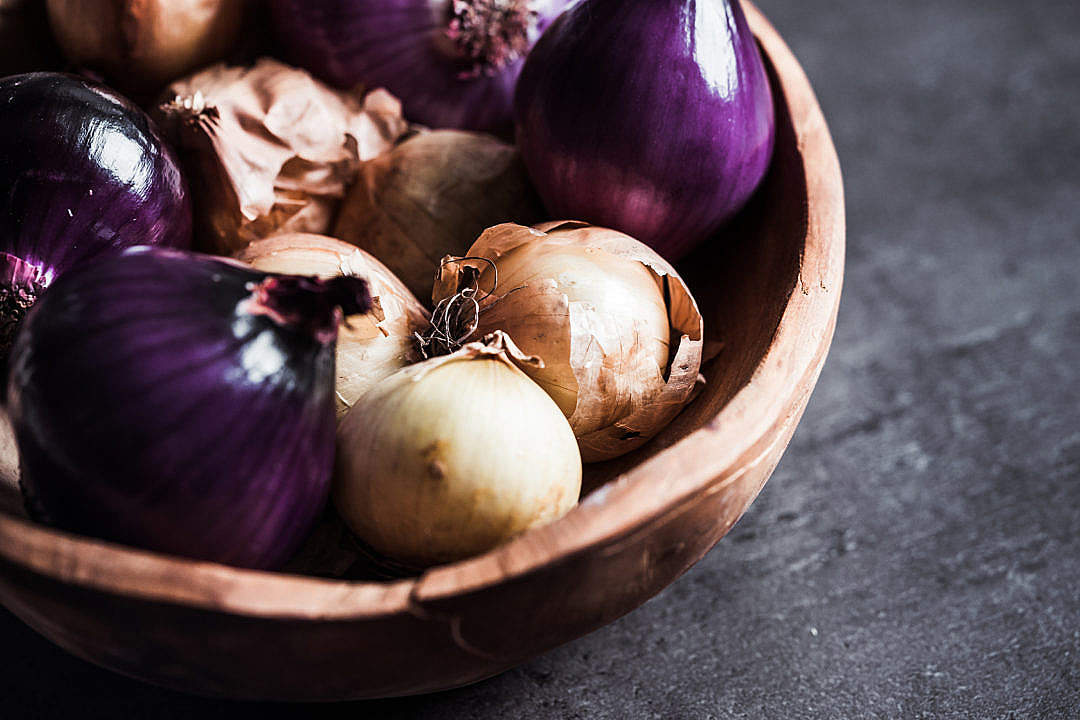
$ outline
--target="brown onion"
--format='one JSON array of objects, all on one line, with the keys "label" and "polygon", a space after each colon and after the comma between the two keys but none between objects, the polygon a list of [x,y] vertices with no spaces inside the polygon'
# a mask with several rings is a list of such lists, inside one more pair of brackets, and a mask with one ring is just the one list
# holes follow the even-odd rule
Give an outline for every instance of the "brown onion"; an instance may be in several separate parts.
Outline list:
[{"label": "brown onion", "polygon": [[525,354],[541,357],[545,367],[521,367],[550,394],[569,419],[586,462],[612,458],[636,448],[658,433],[689,401],[698,378],[702,354],[702,317],[689,290],[672,266],[651,249],[622,233],[577,222],[552,222],[532,228],[506,224],[490,228],[468,249],[468,259],[446,258],[433,296],[436,301],[452,298],[467,308],[475,297],[480,313],[450,313],[452,320],[442,336],[468,336],[502,330],[509,334]]},{"label": "brown onion", "polygon": [[362,97],[329,89],[305,72],[264,57],[251,68],[227,67],[221,63],[169,86],[170,101],[158,108],[162,124],[175,138],[186,157],[187,175],[196,197],[196,215],[205,249],[227,255],[252,241],[281,231],[327,233],[348,186],[354,181],[360,163],[388,149],[407,129],[398,100],[378,89]]},{"label": "brown onion", "polygon": [[113,85],[128,91],[156,91],[167,82],[201,66],[222,58],[233,48],[239,38],[247,0],[47,0],[49,18],[55,38],[70,61],[103,72]]},{"label": "brown onion", "polygon": [[460,255],[485,228],[502,222],[534,223],[544,218],[542,207],[532,189],[516,149],[492,136],[462,131],[442,130],[419,134],[362,166],[356,185],[348,192],[333,234],[378,256],[425,302],[430,296],[433,279],[441,257],[448,254]]},{"label": "brown onion", "polygon": [[311,234],[288,233],[256,241],[240,252],[237,258],[261,271],[328,278],[340,275],[355,275],[367,279],[374,306],[368,314],[350,317],[339,329],[336,356],[336,377],[337,413],[339,420],[364,392],[398,370],[421,359],[414,336],[428,325],[428,313],[407,288],[379,261],[364,251],[330,237]]}]

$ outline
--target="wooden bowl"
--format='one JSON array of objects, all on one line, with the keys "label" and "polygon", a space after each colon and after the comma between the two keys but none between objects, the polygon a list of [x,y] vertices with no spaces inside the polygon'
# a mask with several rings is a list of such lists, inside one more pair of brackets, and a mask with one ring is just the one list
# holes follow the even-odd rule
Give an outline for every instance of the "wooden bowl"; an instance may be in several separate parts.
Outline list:
[{"label": "wooden bowl", "polygon": [[[704,555],[731,527],[760,491],[789,441],[814,386],[831,341],[841,289],[844,246],[844,214],[840,168],[829,133],[806,76],[782,40],[757,9],[745,3],[750,23],[766,55],[777,101],[778,134],[775,158],[767,181],[722,241],[700,251],[683,265],[705,315],[713,359],[703,371],[708,381],[697,398],[661,436],[633,455],[591,469],[585,499],[568,516],[474,559],[430,570],[419,578],[361,582],[242,570],[144,552],[43,527],[21,518],[13,503],[0,516],[0,600],[29,625],[78,656],[134,677],[195,693],[242,698],[329,700],[424,693],[478,681],[615,620],[657,593]],[[16,462],[10,438],[0,457],[10,476]]]}]

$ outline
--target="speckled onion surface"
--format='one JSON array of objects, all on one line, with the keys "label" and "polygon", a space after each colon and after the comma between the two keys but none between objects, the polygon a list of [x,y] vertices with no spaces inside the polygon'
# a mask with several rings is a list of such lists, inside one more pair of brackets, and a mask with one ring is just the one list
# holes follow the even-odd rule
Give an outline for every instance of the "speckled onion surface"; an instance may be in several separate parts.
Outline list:
[{"label": "speckled onion surface", "polygon": [[486,551],[530,528],[560,518],[576,504],[581,486],[581,461],[574,435],[562,413],[548,395],[509,360],[508,353],[517,353],[519,362],[528,362],[500,332],[482,342],[469,344],[454,354],[425,361],[396,373],[363,396],[339,426],[333,496],[340,514],[353,531],[380,553],[413,565],[424,566],[453,561]]}]

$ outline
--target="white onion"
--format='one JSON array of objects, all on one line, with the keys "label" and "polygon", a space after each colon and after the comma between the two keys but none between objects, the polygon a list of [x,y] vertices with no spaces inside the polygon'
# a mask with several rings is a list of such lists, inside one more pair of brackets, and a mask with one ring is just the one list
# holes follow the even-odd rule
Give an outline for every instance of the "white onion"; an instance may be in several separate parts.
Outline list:
[{"label": "white onion", "polygon": [[[398,372],[361,397],[340,425],[333,496],[340,515],[357,535],[379,552],[405,563],[422,566],[461,559],[494,547],[528,529],[561,517],[577,503],[581,480],[581,460],[572,430],[552,399],[509,360],[506,353],[518,353],[500,333],[452,354],[431,359]],[[531,362],[518,354],[519,363]]]}]

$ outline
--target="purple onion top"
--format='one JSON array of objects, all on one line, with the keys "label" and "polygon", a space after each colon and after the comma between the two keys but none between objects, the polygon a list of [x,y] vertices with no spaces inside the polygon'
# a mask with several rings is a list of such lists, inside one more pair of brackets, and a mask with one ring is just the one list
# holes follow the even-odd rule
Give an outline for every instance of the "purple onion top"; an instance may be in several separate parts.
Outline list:
[{"label": "purple onion top", "polygon": [[369,88],[384,87],[401,99],[407,119],[432,127],[495,131],[509,129],[514,88],[526,54],[554,18],[577,0],[271,0],[272,15],[279,39],[293,61],[329,83],[347,89],[361,84]]}]

